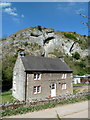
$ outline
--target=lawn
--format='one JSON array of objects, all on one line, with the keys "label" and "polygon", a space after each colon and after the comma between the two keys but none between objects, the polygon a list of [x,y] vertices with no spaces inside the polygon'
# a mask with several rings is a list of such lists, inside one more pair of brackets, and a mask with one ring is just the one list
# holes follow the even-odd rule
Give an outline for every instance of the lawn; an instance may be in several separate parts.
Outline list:
[{"label": "lawn", "polygon": [[14,99],[12,95],[12,91],[11,90],[4,92],[0,93],[0,104],[10,103],[14,101]]}]

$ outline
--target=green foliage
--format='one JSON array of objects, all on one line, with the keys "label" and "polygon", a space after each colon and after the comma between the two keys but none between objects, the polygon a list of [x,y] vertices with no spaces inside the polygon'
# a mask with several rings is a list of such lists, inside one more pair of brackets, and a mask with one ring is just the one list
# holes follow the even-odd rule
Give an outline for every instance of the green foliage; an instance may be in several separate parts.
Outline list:
[{"label": "green foliage", "polygon": [[86,35],[83,36],[86,37]]},{"label": "green foliage", "polygon": [[83,96],[85,97],[76,98],[72,98],[65,100],[64,100],[61,102],[56,102],[52,103],[50,102],[46,104],[37,106],[23,107],[19,107],[13,110],[9,110],[8,108],[8,110],[4,110],[0,113],[1,117],[6,116],[14,115],[19,114],[24,114],[24,113],[38,111],[44,109],[53,108],[58,105],[60,105],[72,103],[83,101],[88,100],[90,100],[90,96]]},{"label": "green foliage", "polygon": [[9,89],[12,87],[12,81],[13,69],[16,59],[17,56],[11,56],[10,58],[9,54],[6,54],[5,58],[6,59],[2,61],[2,89],[5,89],[3,90],[7,89],[6,90]]},{"label": "green foliage", "polygon": [[81,61],[79,62],[75,62],[75,65],[80,67],[83,68],[85,67],[85,63]]},{"label": "green foliage", "polygon": [[72,57],[76,59],[76,60],[80,59],[80,54],[77,52],[76,52],[72,54]]},{"label": "green foliage", "polygon": [[82,50],[88,49],[88,43],[87,39],[83,39],[79,38],[80,39],[76,41],[78,42],[80,47],[81,47]]},{"label": "green foliage", "polygon": [[37,26],[38,30],[42,31],[42,27],[41,26]]},{"label": "green foliage", "polygon": [[7,39],[5,38],[0,39],[3,41]]},{"label": "green foliage", "polygon": [[24,43],[23,43],[25,47],[29,45],[27,41]]},{"label": "green foliage", "polygon": [[57,49],[58,48],[54,49],[54,51],[49,53],[50,54],[52,54],[56,56],[56,57],[60,57],[63,56],[63,53],[59,50]]},{"label": "green foliage", "polygon": [[6,92],[2,92],[0,95],[0,98],[2,98],[1,104],[10,103],[11,103],[15,100],[14,99],[12,95],[12,91],[10,90]]},{"label": "green foliage", "polygon": [[76,40],[77,39],[74,35],[66,33],[64,33],[64,36],[67,38]]},{"label": "green foliage", "polygon": [[79,90],[75,89],[73,89],[73,94],[75,94],[79,92]]},{"label": "green foliage", "polygon": [[89,74],[90,73],[90,69],[88,67],[88,61],[87,57],[83,58],[83,61],[82,59],[78,59],[80,60],[78,61],[72,57],[71,57],[67,55],[63,57],[65,58],[64,59],[65,61],[73,71],[73,74],[76,75],[82,75]]}]

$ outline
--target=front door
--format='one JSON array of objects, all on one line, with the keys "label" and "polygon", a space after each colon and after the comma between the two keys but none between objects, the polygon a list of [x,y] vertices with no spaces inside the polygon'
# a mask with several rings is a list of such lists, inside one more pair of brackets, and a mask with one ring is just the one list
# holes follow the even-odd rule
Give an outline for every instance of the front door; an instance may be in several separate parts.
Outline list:
[{"label": "front door", "polygon": [[55,97],[56,95],[56,83],[52,83],[51,86],[51,97]]}]

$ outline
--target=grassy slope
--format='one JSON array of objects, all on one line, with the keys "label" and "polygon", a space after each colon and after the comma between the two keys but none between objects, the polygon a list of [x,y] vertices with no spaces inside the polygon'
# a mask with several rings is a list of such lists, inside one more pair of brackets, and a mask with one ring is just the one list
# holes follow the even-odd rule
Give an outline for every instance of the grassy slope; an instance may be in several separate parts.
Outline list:
[{"label": "grassy slope", "polygon": [[1,101],[0,100],[1,104],[9,103],[11,103],[15,100],[14,99],[12,95],[12,91],[10,90],[6,92],[2,92],[0,95]]}]

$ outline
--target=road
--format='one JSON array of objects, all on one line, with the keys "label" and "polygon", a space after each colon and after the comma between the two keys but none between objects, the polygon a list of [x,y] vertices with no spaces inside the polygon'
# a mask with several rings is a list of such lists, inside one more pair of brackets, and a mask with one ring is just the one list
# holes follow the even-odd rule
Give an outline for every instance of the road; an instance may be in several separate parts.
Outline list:
[{"label": "road", "polygon": [[20,115],[10,116],[6,118],[57,118],[57,112],[60,118],[88,118],[88,109],[90,109],[88,105],[88,101],[83,101],[85,102],[82,102],[70,104],[58,106],[54,108],[51,108],[43,110],[32,112]]}]

